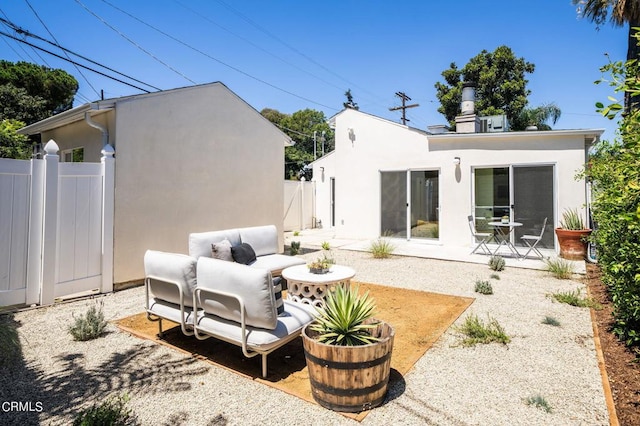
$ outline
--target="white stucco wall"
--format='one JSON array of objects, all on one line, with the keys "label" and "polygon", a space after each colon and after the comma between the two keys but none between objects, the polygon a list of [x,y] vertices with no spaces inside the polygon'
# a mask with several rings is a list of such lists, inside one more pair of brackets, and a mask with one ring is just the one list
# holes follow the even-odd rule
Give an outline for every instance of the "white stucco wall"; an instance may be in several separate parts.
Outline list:
[{"label": "white stucco wall", "polygon": [[188,233],[239,227],[275,224],[282,235],[283,219],[283,188],[282,184],[285,136],[255,110],[220,83],[170,91],[154,96],[137,97],[116,104],[116,192],[114,250],[114,279],[116,283],[144,278],[142,257],[146,249],[188,253]]},{"label": "white stucco wall", "polygon": [[[48,131],[42,132],[41,137],[42,143],[45,144],[51,139],[55,140],[60,149],[59,156],[66,150],[80,147],[84,148],[84,162],[101,162],[102,134],[99,130],[89,126],[84,120],[77,122]],[[106,127],[112,135],[115,129],[114,111],[105,111],[92,117],[94,121]]]},{"label": "white stucco wall", "polygon": [[[512,165],[551,165],[555,166],[556,219],[565,207],[581,207],[585,202],[584,182],[575,180],[574,176],[585,162],[585,136],[576,132],[515,132],[499,134],[429,135],[383,119],[352,110],[345,110],[335,117],[336,150],[330,157],[316,161],[313,168],[317,194],[317,216],[324,223],[329,224],[329,184],[331,176],[336,178],[336,235],[347,238],[374,238],[380,235],[380,171],[438,170],[440,182],[440,244],[463,246],[471,243],[466,217],[473,213],[473,167],[502,167]],[[453,163],[454,157],[461,157],[459,171]],[[325,167],[323,182],[320,167]]]}]

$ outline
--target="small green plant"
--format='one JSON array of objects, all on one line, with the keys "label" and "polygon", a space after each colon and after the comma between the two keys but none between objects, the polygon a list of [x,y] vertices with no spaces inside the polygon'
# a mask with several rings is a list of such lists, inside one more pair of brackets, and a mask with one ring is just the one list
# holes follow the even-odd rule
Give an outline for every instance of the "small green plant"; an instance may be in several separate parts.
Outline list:
[{"label": "small green plant", "polygon": [[73,336],[74,340],[81,341],[85,341],[95,339],[101,335],[106,327],[107,323],[104,318],[103,307],[103,303],[102,300],[99,304],[99,310],[94,304],[87,310],[86,315],[79,314],[81,316],[75,317],[75,323],[69,329],[70,334]]},{"label": "small green plant", "polygon": [[581,230],[585,229],[584,223],[582,217],[578,212],[577,209],[568,209],[563,212],[562,218],[559,223],[560,228],[567,230]]},{"label": "small green plant", "polygon": [[297,236],[296,237],[300,235],[300,232],[296,230],[296,231],[293,232],[293,236]]},{"label": "small green plant", "polygon": [[489,268],[495,271],[503,271],[505,267],[505,261],[503,257],[501,256],[491,256],[488,262]]},{"label": "small green plant", "polygon": [[548,413],[552,413],[552,408],[545,398],[544,397],[544,396],[538,394],[533,396],[528,397],[525,401],[527,405],[531,405],[544,411]]},{"label": "small green plant", "polygon": [[545,316],[545,317],[542,321],[541,320],[542,324],[549,325],[557,327],[561,326],[560,322],[555,318],[550,316]]},{"label": "small green plant", "polygon": [[2,316],[0,319],[0,367],[7,366],[20,357],[21,347],[17,331],[13,323],[12,325],[13,319],[9,316]]},{"label": "small green plant", "polygon": [[572,262],[562,258],[557,257],[557,258],[544,259],[546,266],[546,270],[553,275],[558,279],[570,279],[574,272],[574,267]]},{"label": "small green plant", "polygon": [[321,246],[323,250],[328,251],[331,249],[330,243],[326,241],[322,242]]},{"label": "small green plant", "polygon": [[580,290],[576,289],[575,291],[571,291],[561,292],[552,293],[551,295],[556,301],[577,307],[587,307],[596,309],[600,309],[602,307],[592,299],[587,297],[583,297]]},{"label": "small green plant", "polygon": [[356,346],[369,344],[380,340],[371,334],[370,330],[376,328],[378,324],[364,323],[373,317],[375,309],[375,302],[370,297],[368,291],[359,296],[357,285],[347,288],[338,284],[333,292],[328,292],[325,301],[325,307],[317,308],[318,316],[310,329],[320,334],[315,338],[322,343],[340,346]]},{"label": "small green plant", "polygon": [[395,246],[386,238],[381,237],[371,243],[369,249],[375,259],[376,258],[381,259],[390,257],[394,250],[395,250]]},{"label": "small green plant", "polygon": [[116,397],[113,396],[108,398],[103,402],[99,404],[95,404],[91,407],[80,412],[73,421],[73,426],[108,426],[127,426],[140,424],[137,418],[132,412],[130,408],[126,407],[129,398],[126,394]]},{"label": "small green plant", "polygon": [[492,286],[490,282],[486,280],[477,280],[475,284],[475,292],[486,295],[490,295],[494,293],[493,292]]},{"label": "small green plant", "polygon": [[462,334],[464,337],[461,342],[463,346],[474,346],[479,343],[484,344],[495,342],[506,344],[510,342],[510,337],[506,334],[504,328],[494,319],[488,316],[488,323],[485,324],[477,315],[472,314],[468,316],[462,324],[454,328],[457,332]]},{"label": "small green plant", "polygon": [[502,279],[500,277],[500,275],[493,273],[495,274],[491,274],[490,277],[492,279],[498,280]]},{"label": "small green plant", "polygon": [[293,256],[297,255],[299,253],[300,249],[300,241],[292,241],[290,245],[290,255]]}]

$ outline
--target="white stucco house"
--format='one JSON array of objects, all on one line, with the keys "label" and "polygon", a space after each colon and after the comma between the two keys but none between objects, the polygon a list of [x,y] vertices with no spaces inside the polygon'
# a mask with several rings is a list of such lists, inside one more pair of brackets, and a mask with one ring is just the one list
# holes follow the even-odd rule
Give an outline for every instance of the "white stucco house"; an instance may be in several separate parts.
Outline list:
[{"label": "white stucco house", "polygon": [[420,242],[471,248],[474,243],[468,224],[468,216],[472,214],[478,227],[486,226],[486,221],[506,215],[524,225],[515,229],[512,241],[518,246],[521,235],[539,231],[545,217],[548,221],[540,247],[555,248],[554,229],[565,208],[585,209],[586,187],[584,180],[576,180],[575,176],[585,163],[589,147],[600,139],[603,129],[508,132],[505,126],[494,126],[487,131],[486,120],[473,114],[459,117],[456,133],[441,130],[433,133],[416,129],[352,109],[346,109],[331,118],[331,123],[335,128],[335,151],[312,163],[316,194],[316,219],[325,228],[334,228],[336,237],[370,239],[385,235]]},{"label": "white stucco house", "polygon": [[115,174],[113,278],[114,284],[140,280],[144,277],[143,258],[146,249],[188,253],[188,233],[239,227],[275,224],[282,235],[283,219],[283,190],[284,148],[293,141],[221,82],[208,84],[99,101],[85,104],[21,129],[20,133],[30,135],[40,134],[43,144],[52,139],[60,146],[60,161],[99,162],[103,145],[110,144],[115,150]]}]

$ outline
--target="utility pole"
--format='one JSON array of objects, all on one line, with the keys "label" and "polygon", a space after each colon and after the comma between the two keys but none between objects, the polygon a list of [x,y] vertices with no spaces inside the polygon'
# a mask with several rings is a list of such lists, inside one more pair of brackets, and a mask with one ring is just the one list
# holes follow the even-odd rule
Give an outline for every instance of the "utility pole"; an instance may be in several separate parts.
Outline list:
[{"label": "utility pole", "polygon": [[396,96],[400,98],[402,102],[402,106],[389,108],[390,111],[402,110],[402,124],[406,126],[406,122],[410,121],[410,120],[406,118],[406,109],[420,106],[417,104],[406,105],[406,102],[411,100],[412,99],[403,92],[396,92],[395,95]]}]

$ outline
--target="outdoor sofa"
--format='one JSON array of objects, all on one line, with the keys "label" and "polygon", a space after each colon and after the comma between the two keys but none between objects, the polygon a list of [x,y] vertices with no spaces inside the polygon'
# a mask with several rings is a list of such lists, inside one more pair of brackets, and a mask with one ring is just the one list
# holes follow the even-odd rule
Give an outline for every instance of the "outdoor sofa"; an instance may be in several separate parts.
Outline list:
[{"label": "outdoor sofa", "polygon": [[[212,337],[240,346],[245,357],[262,356],[262,376],[267,377],[267,355],[297,337],[305,325],[313,321],[316,309],[308,305],[283,300],[281,292],[281,277],[273,277],[270,267],[279,272],[293,262],[305,263],[299,259],[271,252],[278,245],[274,227],[256,227],[233,230],[191,234],[189,238],[189,255],[148,250],[144,256],[146,309],[148,319],[159,322],[159,336],[163,337],[162,319],[179,323],[183,334],[203,340]],[[236,247],[252,243],[257,256],[255,260],[247,259],[248,264],[211,257],[212,245],[225,239],[236,243]],[[209,253],[203,250],[208,243]]]}]

